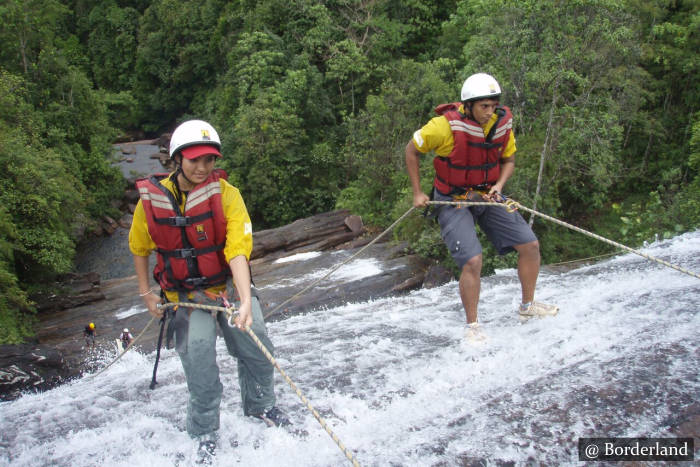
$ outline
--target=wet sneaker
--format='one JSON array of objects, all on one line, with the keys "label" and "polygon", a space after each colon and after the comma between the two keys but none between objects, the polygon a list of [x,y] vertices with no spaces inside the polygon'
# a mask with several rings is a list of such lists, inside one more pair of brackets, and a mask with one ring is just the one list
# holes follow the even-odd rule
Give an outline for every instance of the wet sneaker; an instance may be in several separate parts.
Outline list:
[{"label": "wet sneaker", "polygon": [[520,305],[519,312],[520,317],[527,319],[536,316],[542,317],[543,316],[553,316],[557,314],[559,310],[558,306],[541,303],[541,302],[534,301],[529,303],[523,304]]},{"label": "wet sneaker", "polygon": [[465,341],[470,344],[476,344],[483,343],[486,339],[486,335],[484,334],[480,325],[478,322],[474,322],[467,325],[464,334]]},{"label": "wet sneaker", "polygon": [[212,465],[215,454],[216,446],[216,442],[212,440],[208,440],[204,441],[200,441],[199,446],[197,450],[196,457],[196,464],[201,465]]},{"label": "wet sneaker", "polygon": [[260,419],[265,422],[268,426],[273,427],[281,427],[288,426],[292,425],[285,413],[275,406],[260,414],[255,414],[251,416]]}]

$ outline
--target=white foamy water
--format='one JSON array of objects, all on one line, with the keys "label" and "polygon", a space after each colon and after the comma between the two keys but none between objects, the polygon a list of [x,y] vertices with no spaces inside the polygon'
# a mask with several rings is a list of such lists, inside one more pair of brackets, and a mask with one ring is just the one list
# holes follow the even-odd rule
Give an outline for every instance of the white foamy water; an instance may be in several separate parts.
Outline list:
[{"label": "white foamy water", "polygon": [[[386,466],[466,465],[477,460],[500,463],[559,465],[578,463],[577,438],[587,436],[668,436],[677,414],[699,400],[698,337],[700,330],[700,280],[630,254],[561,274],[541,274],[536,299],[560,305],[559,316],[520,323],[513,312],[520,296],[516,272],[507,270],[483,282],[479,316],[489,340],[480,347],[465,346],[462,341],[464,318],[455,283],[394,298],[354,304],[294,317],[268,325],[279,363],[361,465]],[[192,444],[184,430],[187,392],[179,360],[174,351],[164,351],[159,368],[157,389],[148,390],[154,356],[131,352],[98,378],[86,377],[53,390],[0,405],[0,464],[18,466],[172,466],[179,455],[188,459]],[[351,464],[279,375],[276,380],[278,403],[307,436],[294,435],[242,416],[235,361],[227,355],[222,340],[217,343],[224,390],[221,415],[221,441],[215,465],[274,466],[329,466]],[[649,246],[643,251],[696,272],[700,271],[700,232]]]},{"label": "white foamy water", "polygon": [[273,263],[284,263],[300,261],[304,261],[310,259],[315,258],[321,255],[321,252],[308,252],[306,253],[301,253],[277,259]]},{"label": "white foamy water", "polygon": [[[380,262],[373,258],[364,258],[358,257],[336,269],[337,265],[332,267],[315,269],[302,276],[278,280],[275,285],[279,287],[289,287],[298,284],[310,283],[323,277],[332,271],[328,277],[334,280],[321,283],[316,287],[322,288],[325,287],[334,287],[338,285],[332,282],[344,281],[351,281],[358,280],[377,275],[383,272]],[[336,253],[338,260],[338,264],[342,263],[346,258],[341,254]],[[262,290],[270,288],[270,286],[258,288]]]},{"label": "white foamy water", "polygon": [[133,306],[125,310],[121,310],[115,313],[115,317],[118,319],[124,319],[134,315],[147,312],[146,306]]}]

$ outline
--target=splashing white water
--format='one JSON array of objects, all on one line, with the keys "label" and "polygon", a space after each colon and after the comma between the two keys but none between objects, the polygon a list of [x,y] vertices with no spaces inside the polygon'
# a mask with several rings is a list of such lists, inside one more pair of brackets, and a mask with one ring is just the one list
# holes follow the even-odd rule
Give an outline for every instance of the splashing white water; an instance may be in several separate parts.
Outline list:
[{"label": "splashing white water", "polygon": [[[270,337],[275,344],[278,362],[362,465],[456,465],[474,461],[557,464],[577,463],[577,438],[587,436],[667,436],[675,416],[700,396],[697,367],[700,296],[700,280],[630,254],[561,274],[541,274],[536,299],[560,305],[559,316],[520,323],[514,312],[520,294],[516,271],[503,271],[483,282],[479,316],[489,340],[478,348],[462,343],[464,316],[455,283],[397,298],[384,299],[305,314],[269,324]],[[154,356],[130,352],[97,379],[87,376],[43,394],[30,394],[0,406],[0,464],[22,466],[52,465],[67,466],[170,466],[190,454],[193,445],[184,431],[187,391],[179,360],[174,351],[165,350],[160,364],[157,390],[148,390]],[[224,391],[221,414],[221,441],[215,465],[298,466],[334,466],[348,463],[343,454],[282,379],[277,377],[278,403],[307,436],[294,435],[243,416],[238,389],[236,363],[218,341],[219,362]],[[645,252],[693,271],[700,271],[700,232],[649,246]]]},{"label": "splashing white water", "polygon": [[315,258],[321,255],[322,253],[318,251],[314,252],[301,253],[280,258],[274,261],[274,263],[286,263],[290,262],[303,261]]}]

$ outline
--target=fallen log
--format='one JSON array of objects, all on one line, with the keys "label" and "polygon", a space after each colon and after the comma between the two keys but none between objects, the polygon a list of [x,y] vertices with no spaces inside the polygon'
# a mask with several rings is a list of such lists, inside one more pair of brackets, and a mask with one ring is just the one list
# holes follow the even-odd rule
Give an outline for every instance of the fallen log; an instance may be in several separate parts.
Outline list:
[{"label": "fallen log", "polygon": [[364,230],[360,216],[352,216],[348,210],[338,210],[315,215],[311,217],[297,220],[290,224],[278,228],[259,231],[253,233],[253,248],[251,259],[259,258],[277,252],[289,252],[303,248],[307,251],[329,249],[335,246],[348,241],[362,234]]}]

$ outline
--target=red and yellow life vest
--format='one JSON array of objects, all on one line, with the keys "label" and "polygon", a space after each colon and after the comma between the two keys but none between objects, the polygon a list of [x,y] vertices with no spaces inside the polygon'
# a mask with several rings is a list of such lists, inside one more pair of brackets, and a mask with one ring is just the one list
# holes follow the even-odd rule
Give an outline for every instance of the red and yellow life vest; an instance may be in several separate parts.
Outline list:
[{"label": "red and yellow life vest", "polygon": [[436,156],[433,161],[435,172],[434,186],[442,194],[449,195],[472,188],[479,189],[485,189],[497,182],[500,172],[500,161],[504,149],[509,140],[512,129],[512,114],[509,108],[504,106],[496,108],[497,119],[485,137],[483,127],[459,112],[460,103],[449,103],[436,107],[435,112],[446,117],[450,125],[454,140],[454,146],[452,152],[446,157]]},{"label": "red and yellow life vest", "polygon": [[226,173],[220,169],[215,169],[207,179],[190,191],[185,201],[185,207],[183,213],[173,193],[159,182],[168,175],[156,175],[136,182],[146,216],[149,233],[157,248],[157,263],[154,269],[154,277],[164,291],[186,291],[205,288],[224,283],[231,272],[223,253],[226,240],[226,228],[227,224],[222,205],[220,178],[227,179]]}]

